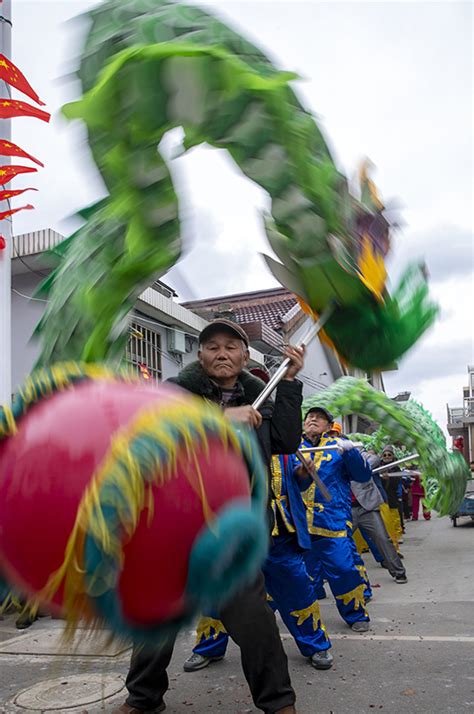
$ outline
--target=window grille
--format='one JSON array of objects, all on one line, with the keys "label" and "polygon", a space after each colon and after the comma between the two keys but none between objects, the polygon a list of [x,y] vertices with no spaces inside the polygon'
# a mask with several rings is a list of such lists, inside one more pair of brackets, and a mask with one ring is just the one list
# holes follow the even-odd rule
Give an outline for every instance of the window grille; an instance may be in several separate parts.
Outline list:
[{"label": "window grille", "polygon": [[160,334],[137,323],[132,322],[130,326],[130,334],[126,352],[126,359],[140,375],[141,374],[140,365],[144,365],[153,379],[161,382],[162,376],[161,347],[161,341]]}]

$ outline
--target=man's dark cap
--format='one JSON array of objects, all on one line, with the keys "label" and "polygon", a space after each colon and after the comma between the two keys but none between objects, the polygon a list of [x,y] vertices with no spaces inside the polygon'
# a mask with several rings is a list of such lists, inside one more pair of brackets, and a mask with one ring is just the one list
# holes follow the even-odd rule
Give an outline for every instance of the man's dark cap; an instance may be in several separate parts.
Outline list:
[{"label": "man's dark cap", "polygon": [[203,344],[209,340],[215,334],[221,332],[229,333],[243,341],[246,347],[249,348],[249,342],[247,334],[240,325],[233,321],[222,318],[223,319],[216,319],[209,323],[201,332],[199,336],[199,344]]},{"label": "man's dark cap", "polygon": [[304,419],[305,420],[310,413],[317,412],[322,413],[326,418],[329,423],[333,423],[334,422],[334,418],[332,414],[325,408],[320,406],[314,406],[309,409],[306,413]]}]

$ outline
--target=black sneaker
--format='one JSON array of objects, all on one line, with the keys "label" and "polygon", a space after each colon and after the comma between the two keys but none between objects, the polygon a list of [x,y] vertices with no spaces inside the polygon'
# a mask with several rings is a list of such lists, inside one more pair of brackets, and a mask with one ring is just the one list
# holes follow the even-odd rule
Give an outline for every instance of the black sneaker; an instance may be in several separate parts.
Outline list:
[{"label": "black sneaker", "polygon": [[401,574],[397,575],[396,575],[394,579],[396,583],[400,584],[404,584],[408,582],[408,580],[406,574],[401,575]]},{"label": "black sneaker", "polygon": [[197,653],[193,653],[184,663],[183,668],[185,672],[193,672],[208,667],[212,662],[221,661],[223,658],[223,656],[219,657],[206,657],[201,655]]},{"label": "black sneaker", "polygon": [[326,670],[331,668],[333,664],[333,658],[329,650],[325,650],[323,651],[319,651],[313,654],[310,658],[310,662],[313,667],[320,670]]},{"label": "black sneaker", "polygon": [[21,630],[22,629],[27,629],[39,618],[38,614],[32,615],[29,610],[24,610],[18,617],[15,623],[16,628]]}]

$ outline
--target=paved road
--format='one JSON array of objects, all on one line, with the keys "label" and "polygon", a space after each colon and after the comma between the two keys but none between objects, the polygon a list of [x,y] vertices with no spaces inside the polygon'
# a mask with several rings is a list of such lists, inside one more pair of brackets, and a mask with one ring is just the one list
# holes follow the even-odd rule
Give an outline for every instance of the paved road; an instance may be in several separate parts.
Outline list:
[{"label": "paved road", "polygon": [[[454,529],[448,519],[436,519],[430,522],[408,523],[403,549],[409,577],[407,585],[396,585],[387,573],[368,558],[367,563],[376,596],[370,606],[372,629],[365,635],[355,635],[341,622],[331,599],[322,603],[323,616],[333,640],[334,666],[330,672],[317,672],[302,658],[282,624],[282,632],[298,697],[298,714],[362,714],[380,711],[384,714],[396,714],[409,709],[418,712],[452,714],[474,711],[474,524],[466,520]],[[124,698],[123,679],[127,669],[128,653],[119,647],[104,657],[100,645],[81,636],[76,656],[57,655],[61,622],[42,619],[21,635],[15,630],[12,618],[6,618],[0,625],[0,713],[42,712],[104,714]],[[240,670],[238,649],[231,644],[226,660],[198,673],[185,674],[180,667],[193,646],[193,631],[186,631],[179,638],[170,670],[171,684],[167,700],[169,714],[251,714],[255,712]]]}]

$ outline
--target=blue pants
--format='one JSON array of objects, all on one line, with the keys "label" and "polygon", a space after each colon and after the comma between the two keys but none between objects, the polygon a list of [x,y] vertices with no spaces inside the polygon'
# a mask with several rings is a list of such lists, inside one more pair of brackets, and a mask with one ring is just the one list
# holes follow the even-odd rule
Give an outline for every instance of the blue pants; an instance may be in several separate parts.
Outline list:
[{"label": "blue pants", "polygon": [[215,658],[221,658],[225,656],[229,637],[222,623],[218,618],[217,613],[212,613],[208,616],[201,616],[197,627],[196,638],[197,643],[192,652],[199,654],[204,657]]},{"label": "blue pants", "polygon": [[326,591],[325,590],[324,585],[322,585],[318,587],[316,591],[316,595],[318,600],[326,599],[327,597]]},{"label": "blue pants", "polygon": [[320,587],[325,576],[335,598],[338,611],[347,624],[351,625],[357,621],[369,621],[369,617],[365,608],[364,595],[366,584],[354,561],[354,557],[350,537],[334,538],[322,536],[313,538],[312,550],[305,552],[305,560],[309,574],[313,577],[316,588]]},{"label": "blue pants", "polygon": [[[279,612],[286,626],[292,635],[302,655],[308,658],[317,652],[329,649],[331,645],[321,618],[314,584],[308,574],[303,555],[292,536],[280,536],[275,538],[268,557],[264,565],[265,584],[271,606]],[[205,657],[223,657],[226,651],[228,636],[217,617],[203,617],[198,625],[197,636],[197,644],[193,651]]]}]

